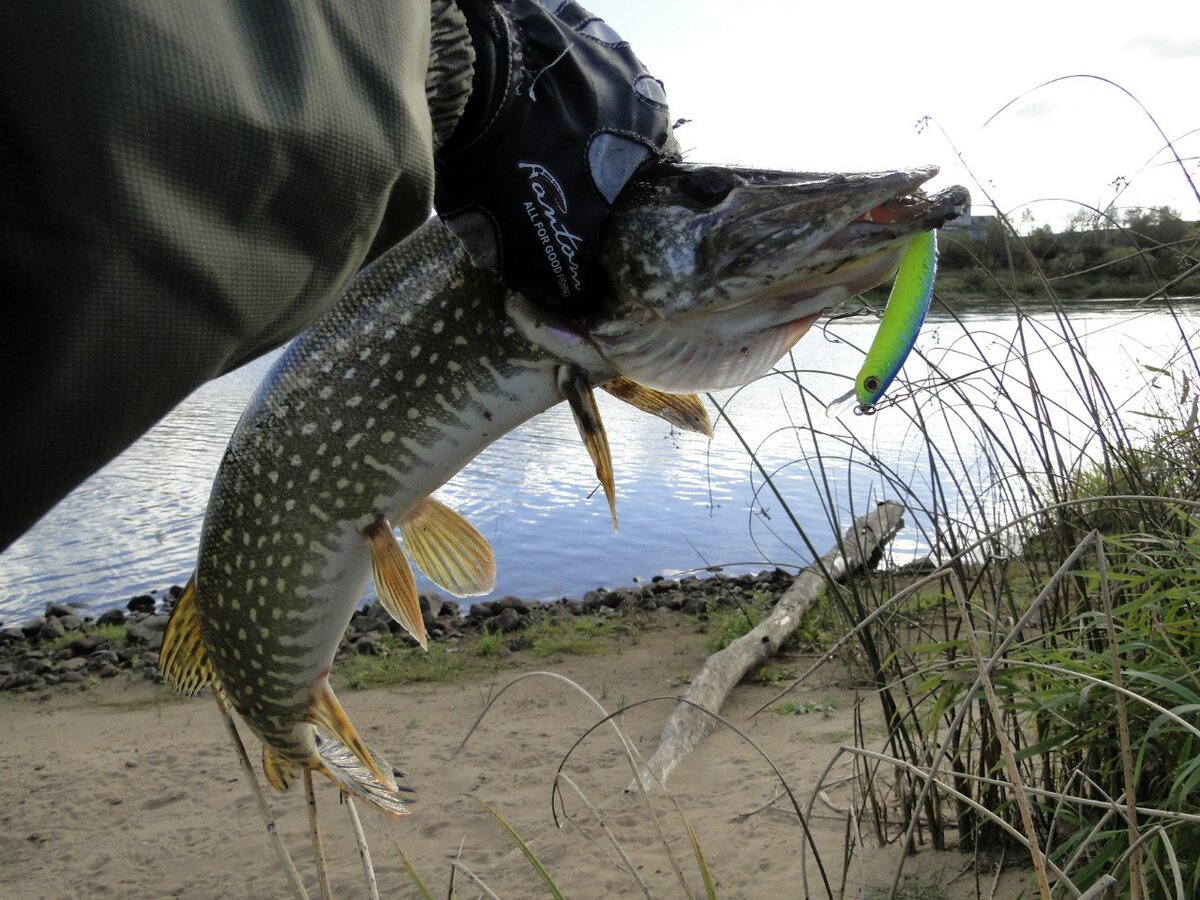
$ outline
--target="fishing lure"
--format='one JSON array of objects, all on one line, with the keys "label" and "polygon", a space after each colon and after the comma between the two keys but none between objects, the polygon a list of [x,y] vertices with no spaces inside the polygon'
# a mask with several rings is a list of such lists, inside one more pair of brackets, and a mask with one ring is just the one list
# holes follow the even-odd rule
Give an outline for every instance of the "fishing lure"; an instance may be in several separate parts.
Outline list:
[{"label": "fishing lure", "polygon": [[837,416],[855,404],[859,413],[870,414],[900,370],[913,347],[930,305],[937,267],[936,231],[928,231],[918,235],[910,242],[902,259],[877,332],[851,390],[829,404],[826,411],[829,416]]}]

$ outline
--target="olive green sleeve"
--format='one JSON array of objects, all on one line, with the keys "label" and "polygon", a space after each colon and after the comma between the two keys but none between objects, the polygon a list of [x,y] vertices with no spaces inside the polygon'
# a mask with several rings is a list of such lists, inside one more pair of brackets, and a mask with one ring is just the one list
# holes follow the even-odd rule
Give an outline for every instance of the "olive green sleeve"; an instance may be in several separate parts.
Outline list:
[{"label": "olive green sleeve", "polygon": [[164,3],[159,0],[6,0],[0,32],[0,306],[5,320],[0,324],[0,547],[6,546],[64,494],[128,445],[198,385],[282,343],[329,306],[374,247],[400,239],[429,215],[432,195],[434,128],[428,96],[440,131],[452,127],[470,84],[469,48],[462,49],[450,0],[435,0],[437,47],[431,60],[431,0],[356,0],[352,3],[221,0]]}]

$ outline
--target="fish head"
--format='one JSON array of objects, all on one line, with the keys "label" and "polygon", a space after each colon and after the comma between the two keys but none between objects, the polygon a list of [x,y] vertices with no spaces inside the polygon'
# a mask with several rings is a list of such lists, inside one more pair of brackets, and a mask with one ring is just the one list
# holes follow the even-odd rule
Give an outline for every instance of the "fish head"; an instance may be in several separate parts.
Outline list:
[{"label": "fish head", "polygon": [[809,329],[822,312],[889,279],[895,273],[907,244],[915,235],[938,227],[969,209],[969,192],[958,185],[928,196],[918,188],[937,173],[936,167],[865,173],[807,173],[664,162],[635,179],[618,197],[601,240],[600,257],[609,280],[609,300],[585,323],[590,342],[618,373],[649,388],[680,393],[740,386],[767,372]]}]

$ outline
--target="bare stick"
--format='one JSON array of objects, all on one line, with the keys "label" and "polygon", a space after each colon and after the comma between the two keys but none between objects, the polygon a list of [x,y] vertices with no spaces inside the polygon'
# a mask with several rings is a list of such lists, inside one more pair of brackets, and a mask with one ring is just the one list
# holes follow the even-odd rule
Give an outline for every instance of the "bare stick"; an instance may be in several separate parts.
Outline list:
[{"label": "bare stick", "polygon": [[311,769],[306,766],[303,770],[303,779],[306,797],[311,840],[314,854],[318,881],[323,900],[332,900],[332,896],[319,826]]},{"label": "bare stick", "polygon": [[376,878],[366,837],[353,798],[348,795],[343,795],[343,800],[346,806],[353,828],[363,870],[364,877],[367,887],[369,900],[379,900],[379,896]]},{"label": "bare stick", "polygon": [[225,725],[239,759],[241,766],[256,800],[260,815],[266,827],[269,839],[295,896],[301,900],[309,900],[299,874],[278,831],[273,815],[263,793],[229,710],[228,702],[220,688],[214,686],[212,692]]},{"label": "bare stick", "polygon": [[[659,746],[642,771],[641,780],[649,784],[666,781],[671,772],[716,729],[715,721],[704,710],[718,712],[726,697],[748,672],[768,661],[798,626],[803,615],[824,591],[829,577],[842,582],[849,574],[867,567],[902,525],[903,508],[893,501],[879,504],[876,510],[855,520],[842,541],[823,556],[819,565],[811,566],[799,574],[777,603],[771,614],[748,633],[708,659],[682,699],[689,701],[678,704],[664,728]],[[640,790],[636,780],[625,789],[632,794]]]}]

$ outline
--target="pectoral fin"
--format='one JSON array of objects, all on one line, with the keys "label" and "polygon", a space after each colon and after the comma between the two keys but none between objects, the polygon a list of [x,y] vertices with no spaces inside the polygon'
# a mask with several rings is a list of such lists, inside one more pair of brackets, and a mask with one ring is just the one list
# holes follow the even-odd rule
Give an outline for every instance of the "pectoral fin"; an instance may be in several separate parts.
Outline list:
[{"label": "pectoral fin", "polygon": [[494,588],[496,572],[494,555],[486,539],[462,516],[432,498],[426,498],[400,525],[405,547],[421,571],[440,587],[459,597],[487,594]]},{"label": "pectoral fin", "polygon": [[377,595],[385,610],[415,638],[422,648],[427,648],[427,637],[412,571],[388,521],[381,516],[363,532],[370,542],[373,579]]},{"label": "pectoral fin", "polygon": [[159,666],[167,683],[177,692],[189,696],[216,682],[215,672],[202,638],[199,615],[196,607],[195,578],[194,574],[178,598],[169,618],[160,652]]},{"label": "pectoral fin", "polygon": [[262,752],[262,767],[267,780],[274,789],[281,792],[286,791],[300,770],[299,764],[283,758],[271,747],[264,744]]},{"label": "pectoral fin", "polygon": [[596,474],[604,490],[609,506],[614,528],[617,529],[617,520],[614,479],[610,451],[604,426],[590,386],[579,370],[564,365],[558,369],[558,388],[569,404],[581,436],[595,467]]},{"label": "pectoral fin", "polygon": [[618,377],[599,386],[613,396],[641,410],[664,420],[679,429],[700,434],[712,438],[713,434],[711,422],[706,409],[700,398],[694,394],[671,394],[641,385],[622,376]]}]

